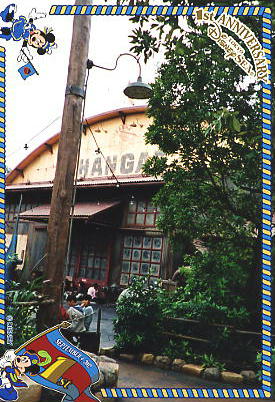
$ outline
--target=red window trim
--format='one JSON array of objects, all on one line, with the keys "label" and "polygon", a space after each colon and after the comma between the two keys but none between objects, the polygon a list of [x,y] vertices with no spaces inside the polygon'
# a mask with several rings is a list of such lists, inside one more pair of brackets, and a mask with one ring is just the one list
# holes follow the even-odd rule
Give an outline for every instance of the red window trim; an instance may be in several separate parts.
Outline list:
[{"label": "red window trim", "polygon": [[[129,202],[127,210],[126,222],[125,223],[126,227],[151,228],[155,228],[156,226],[156,221],[158,216],[160,212],[156,210],[150,211],[148,211],[148,206],[151,202],[152,201],[140,200],[135,200],[134,202],[136,203],[136,207],[135,211],[130,211],[130,205],[131,201]],[[154,215],[154,223],[152,224],[146,224],[146,215],[150,215],[148,214]],[[138,211],[138,203],[141,202],[145,204],[145,211]],[[144,215],[143,223],[137,223],[137,216],[140,215]],[[128,223],[128,218],[131,215],[135,215],[135,220],[134,218],[135,223]]]},{"label": "red window trim", "polygon": [[[135,234],[131,233],[127,234],[125,233],[123,237],[121,242],[120,263],[120,279],[122,275],[127,275],[129,279],[131,275],[142,277],[146,276],[148,274],[142,274],[140,271],[141,267],[139,267],[139,272],[137,273],[132,273],[131,271],[127,272],[123,272],[122,269],[122,263],[126,261],[127,263],[128,261],[131,265],[132,262],[137,262],[138,264],[147,263],[150,265],[153,264],[159,265],[159,274],[157,275],[151,275],[151,277],[156,279],[160,278],[161,272],[161,267],[163,256],[163,247],[164,239],[163,235],[159,234],[145,235],[147,234],[140,234],[136,235],[142,237],[142,243],[144,237],[149,237],[152,239],[156,237],[158,237],[162,239],[162,244],[160,249],[156,249],[152,248],[152,244],[150,248],[143,248],[143,244],[141,247],[133,247],[133,245],[129,247],[125,246],[124,245],[124,241],[126,236],[131,236],[135,237]],[[161,257],[159,262],[155,262],[150,259],[149,261],[142,261],[142,259],[137,260],[133,260],[132,257],[128,260],[123,259],[123,254],[124,248],[130,248],[131,250],[136,249],[138,249],[142,251],[144,250],[153,251],[160,251],[161,253]],[[142,257],[142,252],[141,254],[141,259]]]},{"label": "red window trim", "polygon": [[110,272],[111,246],[112,242],[110,241],[107,247],[106,256],[106,272],[105,279],[94,279],[81,276],[80,275],[80,264],[82,251],[84,246],[83,243],[84,240],[82,236],[79,236],[81,237],[77,239],[76,244],[76,262],[73,269],[74,269],[73,274],[73,281],[78,282],[82,280],[86,283],[91,284],[97,283],[102,286],[106,286],[108,284]]}]

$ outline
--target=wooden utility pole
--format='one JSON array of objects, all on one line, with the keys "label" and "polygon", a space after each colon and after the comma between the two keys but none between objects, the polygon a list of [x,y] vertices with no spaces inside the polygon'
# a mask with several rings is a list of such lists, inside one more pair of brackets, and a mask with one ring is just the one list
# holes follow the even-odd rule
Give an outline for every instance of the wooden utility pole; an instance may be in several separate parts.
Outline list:
[{"label": "wooden utility pole", "polygon": [[[62,294],[62,286],[64,278],[64,272],[67,249],[71,206],[72,204],[75,171],[77,163],[77,158],[82,132],[82,113],[84,97],[84,89],[87,66],[91,21],[91,17],[84,15],[74,16],[72,39],[68,71],[67,85],[63,113],[61,130],[55,175],[48,226],[48,233],[47,254],[44,269],[45,278],[44,295],[56,302],[42,306],[39,316],[39,325],[40,329],[45,329],[45,326],[49,327],[57,323]],[[76,0],[75,5],[88,5],[92,4],[92,0]]]}]

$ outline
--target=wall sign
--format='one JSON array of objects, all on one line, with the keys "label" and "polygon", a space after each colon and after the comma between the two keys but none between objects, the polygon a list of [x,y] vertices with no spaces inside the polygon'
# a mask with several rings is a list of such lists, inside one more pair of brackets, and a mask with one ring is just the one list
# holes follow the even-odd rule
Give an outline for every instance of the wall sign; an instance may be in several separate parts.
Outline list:
[{"label": "wall sign", "polygon": [[[224,59],[231,59],[245,71],[247,75],[253,77],[258,81],[262,81],[269,84],[268,74],[269,74],[268,66],[264,51],[262,46],[251,29],[234,16],[224,13],[223,13],[217,18],[215,18],[216,12],[210,12],[200,9],[195,13],[195,18],[198,23],[205,23],[210,25],[207,30],[208,36],[218,44],[225,52]],[[222,27],[226,28],[236,35],[245,45],[249,52],[254,62],[254,66],[248,61],[245,55],[245,50],[234,38],[223,31]]]}]

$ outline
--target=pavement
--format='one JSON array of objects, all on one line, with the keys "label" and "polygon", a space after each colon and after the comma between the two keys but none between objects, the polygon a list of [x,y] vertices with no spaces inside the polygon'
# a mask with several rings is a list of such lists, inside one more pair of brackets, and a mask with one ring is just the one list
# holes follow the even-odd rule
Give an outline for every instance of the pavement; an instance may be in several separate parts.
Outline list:
[{"label": "pavement", "polygon": [[101,325],[100,329],[101,333],[100,347],[111,347],[115,344],[113,328],[113,322],[116,317],[115,307],[114,306],[102,305],[103,306],[93,304],[92,306],[94,310],[95,313],[90,327],[90,331],[96,331],[97,322],[99,307],[101,310]]},{"label": "pavement", "polygon": [[[136,363],[130,363],[118,360],[120,366],[119,371],[119,378],[118,387],[121,388],[195,388],[219,389],[223,388],[240,388],[240,386],[234,386],[216,382],[211,382],[198,377],[189,376],[183,373],[160,369],[153,366],[147,366]],[[146,401],[154,402],[160,398],[146,398]],[[130,402],[134,400],[131,398],[124,398],[120,401]],[[220,401],[223,400],[219,398],[211,399],[213,398],[206,399],[209,401]],[[165,398],[165,401],[175,402],[175,398]],[[250,398],[248,399],[262,402],[267,400]],[[205,398],[195,398],[196,401],[205,401]],[[247,401],[247,399],[237,399],[242,402]],[[191,400],[191,398],[186,398],[186,400]]]}]

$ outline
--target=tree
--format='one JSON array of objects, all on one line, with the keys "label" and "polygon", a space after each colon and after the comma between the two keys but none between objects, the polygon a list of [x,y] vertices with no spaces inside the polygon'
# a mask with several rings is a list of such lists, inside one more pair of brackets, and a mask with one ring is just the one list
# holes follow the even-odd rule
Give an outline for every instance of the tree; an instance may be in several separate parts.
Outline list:
[{"label": "tree", "polygon": [[[145,57],[145,61],[163,45],[165,54],[165,60],[158,72],[153,88],[153,95],[150,100],[148,114],[154,119],[146,134],[146,141],[151,144],[157,144],[166,156],[150,158],[145,165],[145,173],[163,177],[165,184],[155,197],[155,201],[161,208],[159,226],[169,235],[175,245],[185,242],[192,242],[196,239],[202,239],[208,248],[208,252],[217,255],[216,264],[225,252],[225,245],[236,250],[236,258],[242,279],[238,291],[243,292],[243,272],[247,275],[246,291],[249,291],[246,303],[249,310],[255,314],[256,291],[259,294],[259,269],[261,265],[261,161],[260,149],[261,127],[259,85],[246,81],[244,72],[231,60],[225,60],[223,52],[207,35],[205,26],[197,27],[192,18],[188,18],[188,28],[176,17],[154,17],[146,20],[135,17],[134,22],[140,22],[140,26],[133,31],[132,42],[134,52]],[[256,33],[260,32],[260,18],[248,21],[243,18]],[[173,5],[186,5],[185,2],[172,2]],[[207,283],[203,286],[207,291]],[[201,1],[199,5],[207,4]]]}]

